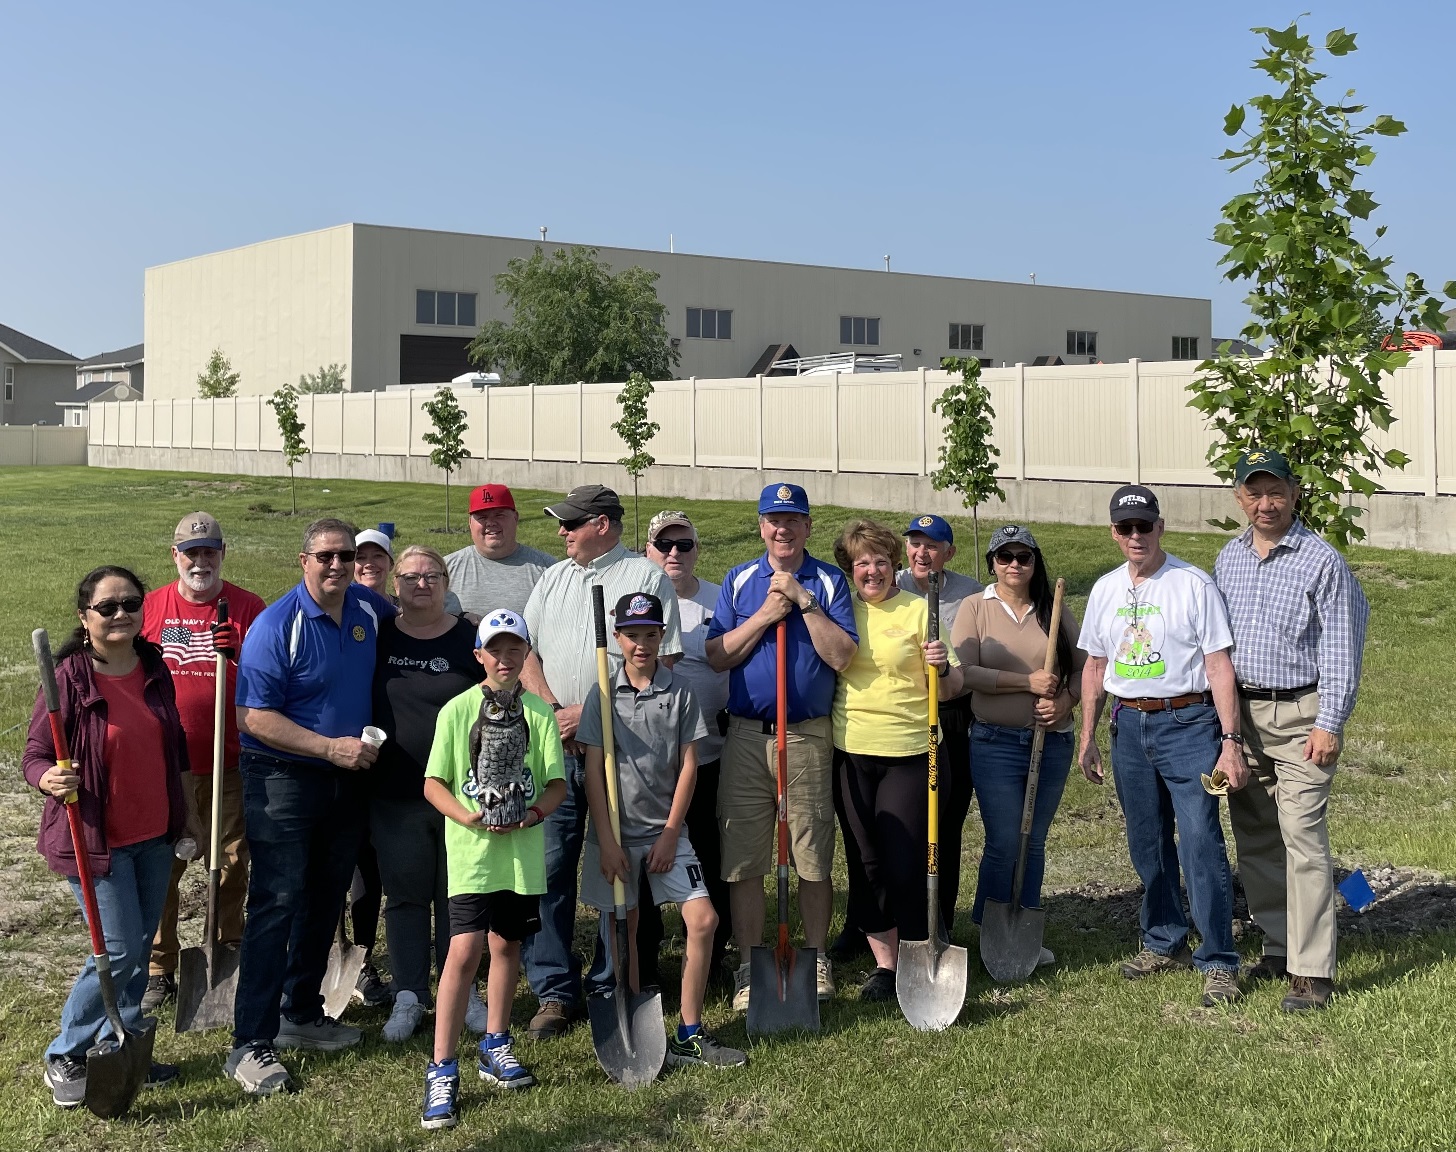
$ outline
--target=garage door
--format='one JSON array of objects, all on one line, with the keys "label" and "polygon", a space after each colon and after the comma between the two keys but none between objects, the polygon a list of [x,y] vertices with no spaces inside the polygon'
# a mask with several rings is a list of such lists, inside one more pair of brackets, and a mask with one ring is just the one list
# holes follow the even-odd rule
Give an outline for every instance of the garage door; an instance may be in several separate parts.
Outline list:
[{"label": "garage door", "polygon": [[400,341],[399,383],[403,385],[445,383],[466,372],[476,370],[466,356],[466,350],[473,337],[402,335]]}]

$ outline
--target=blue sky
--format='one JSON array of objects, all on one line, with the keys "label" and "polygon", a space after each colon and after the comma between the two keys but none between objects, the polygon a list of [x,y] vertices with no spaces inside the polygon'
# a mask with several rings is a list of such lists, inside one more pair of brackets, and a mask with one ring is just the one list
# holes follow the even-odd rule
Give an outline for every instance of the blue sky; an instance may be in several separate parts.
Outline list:
[{"label": "blue sky", "polygon": [[1383,250],[1436,285],[1456,276],[1456,242],[1446,209],[1454,132],[1446,103],[1449,6],[1413,0],[1382,24],[1368,3],[959,3],[513,4],[39,4],[0,0],[4,142],[0,166],[0,321],[83,356],[141,340],[144,267],[293,232],[353,221],[534,237],[545,223],[553,240],[665,249],[671,232],[682,252],[875,268],[889,252],[894,270],[1107,288],[1213,298],[1215,335],[1232,335],[1244,321],[1243,290],[1220,281],[1210,236],[1221,203],[1243,187],[1216,162],[1227,107],[1261,90],[1250,26],[1302,20],[1311,31],[1346,26],[1358,33],[1360,52],[1332,63],[1331,98],[1351,86],[1372,111],[1405,119],[1410,134],[1382,145],[1368,179],[1390,231]]}]

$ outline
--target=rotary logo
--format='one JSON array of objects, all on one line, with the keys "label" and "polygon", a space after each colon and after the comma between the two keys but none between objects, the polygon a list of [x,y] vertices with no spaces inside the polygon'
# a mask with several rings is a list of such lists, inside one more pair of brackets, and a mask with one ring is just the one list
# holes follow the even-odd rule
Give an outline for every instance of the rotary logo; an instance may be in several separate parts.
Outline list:
[{"label": "rotary logo", "polygon": [[363,642],[366,638],[366,631],[362,625],[356,624],[352,630],[353,639],[357,642]]},{"label": "rotary logo", "polygon": [[932,516],[926,515],[919,518],[916,524],[921,527],[928,527],[932,525],[934,521]]},{"label": "rotary logo", "polygon": [[791,488],[787,485],[782,485],[777,489],[776,496],[779,501],[787,501],[792,499],[793,493]]},{"label": "rotary logo", "polygon": [[438,673],[446,673],[449,669],[449,664],[448,660],[442,657],[434,657],[429,662],[428,667],[431,672]]}]

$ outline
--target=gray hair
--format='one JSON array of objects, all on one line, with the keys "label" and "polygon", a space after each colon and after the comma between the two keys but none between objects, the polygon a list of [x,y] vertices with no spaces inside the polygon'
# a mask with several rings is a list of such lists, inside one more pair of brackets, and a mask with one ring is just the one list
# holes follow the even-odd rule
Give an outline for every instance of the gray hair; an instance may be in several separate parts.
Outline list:
[{"label": "gray hair", "polygon": [[318,536],[326,534],[339,534],[346,535],[349,539],[351,547],[355,542],[356,530],[351,524],[336,518],[321,518],[309,524],[304,533],[303,537],[302,552],[307,553],[312,552],[312,544]]}]

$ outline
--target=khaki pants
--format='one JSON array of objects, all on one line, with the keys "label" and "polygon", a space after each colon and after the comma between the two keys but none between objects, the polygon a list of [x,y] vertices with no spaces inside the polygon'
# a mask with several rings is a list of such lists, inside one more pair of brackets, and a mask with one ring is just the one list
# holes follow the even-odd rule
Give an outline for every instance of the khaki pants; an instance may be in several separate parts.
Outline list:
[{"label": "khaki pants", "polygon": [[[220,943],[237,945],[242,939],[248,875],[248,853],[245,836],[242,783],[237,769],[224,770],[220,817],[221,871],[219,881],[217,913]],[[187,863],[174,859],[168,891],[150,956],[150,975],[173,975],[176,970],[179,950],[178,927],[178,885]],[[189,788],[203,825],[210,831],[213,776],[188,773],[183,786]],[[209,846],[202,843],[199,850],[205,855]]]},{"label": "khaki pants", "polygon": [[1230,818],[1237,848],[1239,870],[1252,917],[1265,934],[1265,955],[1285,957],[1290,974],[1333,979],[1336,965],[1336,925],[1332,860],[1328,837],[1327,805],[1335,764],[1323,768],[1304,758],[1303,746],[1318,714],[1318,692],[1313,690],[1296,701],[1275,701],[1241,698],[1241,720],[1251,777],[1245,788],[1229,794]]}]

